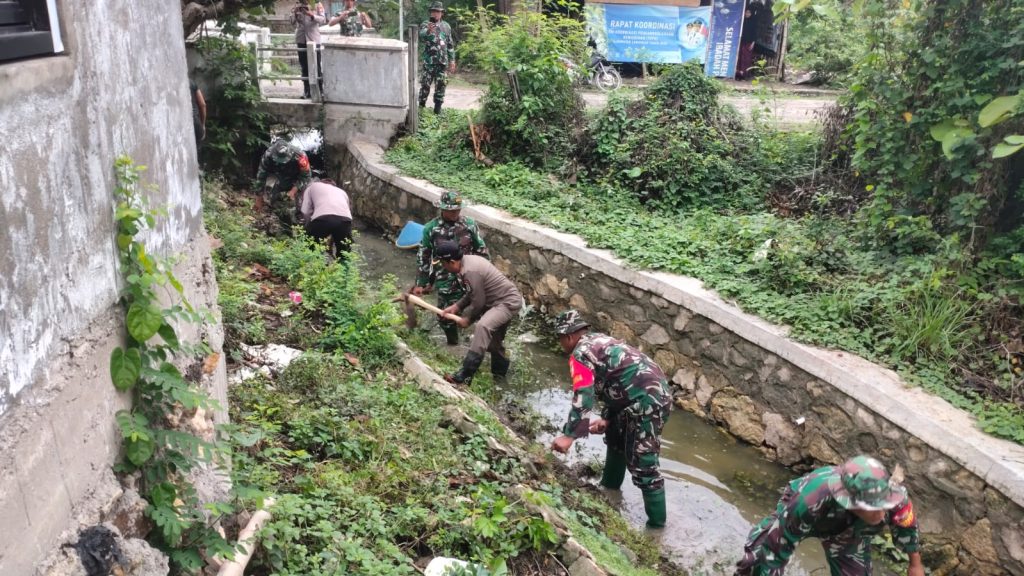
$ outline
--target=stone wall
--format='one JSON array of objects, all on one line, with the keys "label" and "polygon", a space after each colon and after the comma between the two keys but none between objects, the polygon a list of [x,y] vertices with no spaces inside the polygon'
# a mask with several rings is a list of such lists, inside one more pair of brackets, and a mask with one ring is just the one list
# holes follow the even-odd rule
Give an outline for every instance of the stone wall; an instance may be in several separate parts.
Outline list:
[{"label": "stone wall", "polygon": [[[110,350],[124,342],[123,311],[117,303],[122,282],[114,236],[114,160],[122,153],[149,167],[143,178],[157,187],[148,197],[152,207],[167,207],[167,216],[144,240],[152,253],[180,257],[176,271],[194,305],[216,309],[216,287],[202,223],[200,190],[179,5],[158,0],[111,2],[70,0],[57,3],[66,51],[59,55],[0,64],[0,270],[0,574],[30,574],[43,558],[80,525],[93,524],[112,509],[120,491],[110,471],[121,445],[113,413],[131,403],[127,395],[115,393],[109,377]],[[205,340],[218,351],[223,337],[217,325],[178,332],[183,341]],[[225,399],[224,359],[206,382],[217,398]]]},{"label": "stone wall", "polygon": [[[872,453],[890,465],[901,463],[927,543],[925,559],[933,574],[991,575],[1024,573],[1024,448],[980,434],[968,416],[922,391],[905,387],[893,373],[848,354],[806,347],[785,338],[785,330],[745,314],[692,279],[631,269],[605,251],[587,249],[581,238],[547,229],[484,206],[470,206],[463,212],[479,221],[496,265],[516,281],[527,300],[549,314],[574,306],[598,328],[639,346],[659,363],[677,387],[677,405],[720,425],[782,463],[800,468],[841,461],[858,453]],[[393,232],[410,219],[424,222],[437,214],[433,204],[441,190],[425,182],[398,176],[396,170],[382,162],[380,147],[356,142],[337,154],[343,187],[349,191],[355,215]]]}]

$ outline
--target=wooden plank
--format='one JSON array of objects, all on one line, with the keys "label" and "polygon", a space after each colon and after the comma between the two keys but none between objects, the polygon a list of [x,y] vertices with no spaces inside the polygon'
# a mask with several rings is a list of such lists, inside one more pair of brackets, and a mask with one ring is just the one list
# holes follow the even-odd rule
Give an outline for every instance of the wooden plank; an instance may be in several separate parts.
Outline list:
[{"label": "wooden plank", "polygon": [[600,4],[617,4],[640,5],[666,6],[689,7],[700,7],[700,0],[605,0]]}]

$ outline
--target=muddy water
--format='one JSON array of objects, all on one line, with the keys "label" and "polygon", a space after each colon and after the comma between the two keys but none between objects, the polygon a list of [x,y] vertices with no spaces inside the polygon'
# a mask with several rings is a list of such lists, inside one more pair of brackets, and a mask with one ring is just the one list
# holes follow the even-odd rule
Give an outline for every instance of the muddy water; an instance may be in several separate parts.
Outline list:
[{"label": "muddy water", "polygon": [[[661,544],[664,551],[693,574],[732,574],[732,565],[740,554],[745,537],[753,525],[774,508],[781,487],[793,477],[792,472],[763,458],[753,447],[738,442],[734,438],[691,414],[676,409],[667,423],[662,436],[661,468],[666,480],[668,520],[665,529],[648,532]],[[551,342],[524,332],[509,344],[513,354],[513,370],[518,372],[508,393],[524,399],[550,426],[536,440],[549,444],[554,430],[560,428],[569,411],[568,370],[565,356],[554,349]],[[397,249],[391,241],[357,223],[356,248],[366,261],[365,269],[372,278],[390,274],[398,278],[399,286],[411,286],[415,272],[415,252]],[[821,548],[815,540],[800,545],[787,575],[828,574]],[[630,484],[628,475],[622,491],[608,493],[627,519],[636,527],[643,527],[646,520],[640,491]],[[600,435],[576,442],[566,459],[569,463],[603,461],[605,448]],[[439,330],[433,330],[440,344],[443,340]]]}]

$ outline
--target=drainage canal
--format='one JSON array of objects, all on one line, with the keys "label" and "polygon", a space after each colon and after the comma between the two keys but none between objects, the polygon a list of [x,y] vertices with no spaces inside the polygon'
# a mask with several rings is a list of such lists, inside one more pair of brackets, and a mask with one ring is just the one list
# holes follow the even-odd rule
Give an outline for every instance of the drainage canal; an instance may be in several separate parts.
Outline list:
[{"label": "drainage canal", "polygon": [[[762,457],[758,451],[687,412],[675,409],[664,430],[661,462],[669,506],[667,528],[650,534],[660,543],[664,552],[693,574],[732,574],[731,564],[740,555],[745,537],[752,525],[774,508],[782,486],[794,476],[793,472]],[[513,369],[530,372],[512,379],[513,388],[505,392],[525,402],[542,416],[548,430],[560,427],[569,411],[570,397],[567,384],[567,361],[545,338],[526,333],[519,335]],[[358,222],[357,249],[366,261],[365,272],[374,279],[390,274],[397,278],[400,286],[411,286],[415,275],[415,252],[397,248],[377,231]],[[829,573],[817,541],[808,541],[799,546],[787,575],[801,575]],[[612,498],[626,518],[636,527],[643,527],[646,518],[640,493],[627,481],[620,495],[616,494]],[[592,436],[583,442],[577,442],[567,459],[569,464],[603,460],[604,445],[600,436]],[[541,432],[536,439],[547,445],[552,437],[552,432]],[[439,346],[444,345],[440,330],[432,330]]]}]

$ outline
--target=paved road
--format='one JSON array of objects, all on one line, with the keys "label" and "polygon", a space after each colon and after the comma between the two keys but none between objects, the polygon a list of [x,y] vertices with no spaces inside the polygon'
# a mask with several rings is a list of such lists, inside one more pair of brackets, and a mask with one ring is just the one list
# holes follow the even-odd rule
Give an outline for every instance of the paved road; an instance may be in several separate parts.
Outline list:
[{"label": "paved road", "polygon": [[[790,96],[768,99],[762,102],[756,95],[737,95],[731,94],[722,97],[723,102],[733,105],[741,114],[748,115],[756,109],[763,114],[771,114],[775,119],[780,129],[791,129],[811,126],[818,122],[815,113],[834,103],[834,98],[824,97],[796,97]],[[449,86],[446,91],[445,107],[464,110],[480,108],[480,100],[484,89],[470,86]],[[598,92],[583,92],[583,98],[588,108],[602,108],[607,102],[607,94]]]}]

